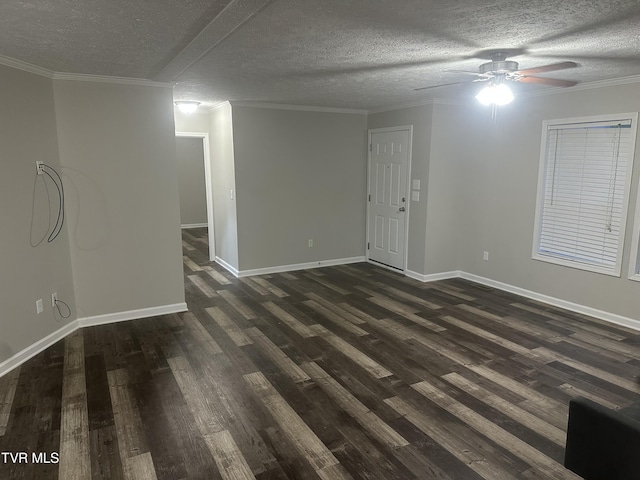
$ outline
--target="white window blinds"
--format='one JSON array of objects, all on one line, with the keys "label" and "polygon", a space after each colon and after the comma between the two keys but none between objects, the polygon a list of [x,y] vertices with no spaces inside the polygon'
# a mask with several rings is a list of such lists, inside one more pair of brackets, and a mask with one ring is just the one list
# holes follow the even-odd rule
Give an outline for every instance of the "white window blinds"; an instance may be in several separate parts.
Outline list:
[{"label": "white window blinds", "polygon": [[568,265],[615,274],[619,274],[628,198],[628,193],[632,156],[632,122],[629,117],[620,120],[558,124],[547,124],[544,169],[541,176],[542,189],[539,194],[537,234],[537,258],[546,257]]}]

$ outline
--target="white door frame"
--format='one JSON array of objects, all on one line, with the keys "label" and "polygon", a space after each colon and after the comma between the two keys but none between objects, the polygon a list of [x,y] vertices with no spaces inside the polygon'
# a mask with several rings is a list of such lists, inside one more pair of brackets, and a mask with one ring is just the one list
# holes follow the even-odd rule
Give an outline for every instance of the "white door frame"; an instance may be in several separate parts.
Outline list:
[{"label": "white door frame", "polygon": [[212,188],[211,165],[211,161],[209,143],[209,133],[193,132],[175,132],[176,137],[197,138],[201,138],[203,143],[205,179],[206,195],[207,218],[209,243],[209,261],[215,261],[215,245],[214,222],[213,193]]},{"label": "white door frame", "polygon": [[397,272],[398,270],[370,260],[368,246],[370,242],[369,236],[370,206],[370,197],[371,193],[370,189],[372,142],[372,134],[379,133],[401,131],[408,131],[408,160],[406,180],[406,195],[405,234],[404,259],[402,272],[406,273],[408,261],[409,221],[411,198],[410,200],[411,184],[412,146],[413,125],[404,125],[402,126],[368,129],[368,152],[367,171],[366,224],[366,241],[365,245],[366,257],[367,262]]}]

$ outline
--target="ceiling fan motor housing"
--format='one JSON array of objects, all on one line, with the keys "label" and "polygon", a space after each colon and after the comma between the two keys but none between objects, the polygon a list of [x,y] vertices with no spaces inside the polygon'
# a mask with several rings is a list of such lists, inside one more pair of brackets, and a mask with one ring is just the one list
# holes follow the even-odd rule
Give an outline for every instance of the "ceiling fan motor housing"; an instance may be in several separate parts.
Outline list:
[{"label": "ceiling fan motor housing", "polygon": [[481,74],[504,74],[516,71],[518,70],[518,62],[512,61],[502,60],[504,61],[494,61],[486,63],[480,65],[479,70]]}]

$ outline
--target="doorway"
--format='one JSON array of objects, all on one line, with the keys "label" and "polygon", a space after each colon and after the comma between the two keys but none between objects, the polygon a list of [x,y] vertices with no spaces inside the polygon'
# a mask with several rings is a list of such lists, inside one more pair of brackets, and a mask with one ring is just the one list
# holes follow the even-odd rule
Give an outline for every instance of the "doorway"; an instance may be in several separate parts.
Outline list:
[{"label": "doorway", "polygon": [[406,253],[407,249],[409,205],[408,198],[411,154],[412,126],[397,127],[369,130],[368,186],[367,211],[367,260],[398,271],[406,271]]},{"label": "doorway", "polygon": [[[193,149],[188,143],[184,145],[186,153],[191,154],[198,152],[198,157],[201,153],[201,163],[204,167],[204,173],[206,220],[206,225],[208,229],[209,245],[209,261],[215,261],[215,239],[214,228],[213,201],[210,152],[209,147],[209,137],[208,133],[191,132],[176,132],[176,140],[183,139],[200,139],[201,143],[201,149]],[[202,226],[199,221],[191,222],[188,218],[200,218],[198,211],[197,200],[187,197],[184,203],[190,203],[193,208],[189,211],[184,213],[186,220],[186,224],[183,220],[183,228],[188,228],[191,226]],[[185,174],[185,181],[189,181],[188,177],[193,175],[193,172]],[[183,215],[183,207],[181,198],[181,215]],[[200,169],[200,174],[202,174],[202,169]]]}]

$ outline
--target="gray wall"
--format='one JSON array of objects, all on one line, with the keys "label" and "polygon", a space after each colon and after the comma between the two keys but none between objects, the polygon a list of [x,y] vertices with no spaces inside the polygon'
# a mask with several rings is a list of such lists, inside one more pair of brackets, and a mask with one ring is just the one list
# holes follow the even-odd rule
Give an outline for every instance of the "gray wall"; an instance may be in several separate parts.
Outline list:
[{"label": "gray wall", "polygon": [[[640,310],[640,283],[627,280],[634,213],[640,182],[640,163],[636,158],[621,279],[531,260],[542,120],[640,110],[640,84],[631,84],[517,100],[511,107],[501,109],[496,123],[491,122],[489,111],[473,104],[463,107],[436,105],[373,114],[368,116],[340,114],[223,106],[210,114],[173,119],[171,90],[165,88],[52,80],[0,65],[1,120],[0,143],[4,173],[0,177],[0,212],[2,216],[0,267],[2,316],[0,320],[0,363],[74,319],[184,302],[179,228],[180,220],[174,130],[211,133],[217,254],[233,267],[242,270],[365,255],[366,129],[413,124],[412,178],[422,179],[421,200],[410,204],[408,269],[423,274],[460,270],[579,304],[638,319]],[[35,173],[35,160],[43,160],[61,171],[66,185],[67,227],[54,243],[31,247],[49,227],[47,194]],[[73,308],[71,318],[57,323],[48,300],[53,291]],[[46,312],[37,316],[34,301],[42,297]],[[489,262],[481,261],[484,250],[490,252]],[[314,238],[315,247],[307,248],[307,239]]]},{"label": "gray wall", "polygon": [[210,129],[210,113],[201,108],[196,112],[191,114],[186,114],[182,112],[176,107],[174,110],[174,119],[176,132],[205,133],[209,133]]},{"label": "gray wall", "polygon": [[409,226],[407,260],[407,269],[420,274],[426,273],[425,247],[426,243],[427,201],[429,190],[429,170],[431,149],[433,105],[370,114],[368,118],[368,129],[392,127],[407,125],[413,125],[411,178],[421,180],[420,202],[409,201]]},{"label": "gray wall", "polygon": [[[365,115],[301,111],[233,106],[233,129],[237,191],[238,237],[240,270],[246,270],[326,260],[363,256],[365,252],[366,170],[366,119]],[[308,239],[313,239],[314,247],[308,248]]]},{"label": "gray wall", "polygon": [[54,89],[61,163],[68,183],[68,208],[71,258],[74,278],[78,316],[86,317],[175,304],[184,302],[182,271],[178,190],[171,88],[73,81],[54,81]]},{"label": "gray wall", "polygon": [[[46,235],[49,227],[53,228],[56,216],[49,222],[49,204],[42,177],[36,179],[35,160],[43,161],[60,171],[53,96],[52,80],[0,65],[0,152],[2,172],[0,178],[0,303],[2,307],[0,317],[0,363],[76,318],[74,292],[66,227],[54,242],[48,244],[46,239],[37,247],[31,247]],[[55,319],[49,295],[56,291],[59,298],[72,306],[72,315],[68,320]],[[54,185],[49,183],[53,214],[57,214],[57,194]],[[35,301],[42,297],[45,309],[41,315],[36,314]]]},{"label": "gray wall", "polygon": [[[234,159],[232,112],[230,104],[226,104],[212,111],[210,121],[210,147],[212,184],[214,211],[216,256],[232,267],[238,270],[238,241],[236,205],[236,183]],[[233,198],[231,198],[230,190],[233,190]]]},{"label": "gray wall", "polygon": [[[464,146],[473,140],[473,128],[469,128],[465,111],[461,107],[449,105],[434,105],[433,110],[428,181],[425,247],[425,275],[459,270],[459,255],[461,244],[459,214],[467,208],[460,193],[460,177],[464,173],[467,150]],[[470,130],[462,140],[459,134],[460,130]]]},{"label": "gray wall", "polygon": [[[464,208],[459,211],[460,268],[465,271],[583,305],[640,320],[640,282],[627,280],[636,196],[639,188],[640,164],[640,145],[636,145],[635,162],[621,278],[559,266],[531,259],[540,151],[542,120],[640,111],[640,84],[631,84],[522,99],[499,111],[497,123],[493,124],[488,117],[488,112],[479,108],[468,108],[466,114],[475,132],[461,132],[464,138],[473,133],[473,141],[466,142],[467,152],[458,190],[463,197]],[[482,250],[490,251],[489,262],[482,261]]]},{"label": "gray wall", "polygon": [[[473,103],[464,106],[434,105],[369,115],[369,128],[414,124],[413,178],[427,179],[426,204],[411,204],[409,248],[409,270],[427,274],[459,270],[585,306],[640,320],[640,282],[627,280],[630,255],[634,213],[640,180],[640,145],[636,145],[636,156],[621,278],[584,271],[533,260],[532,252],[542,121],[549,119],[640,111],[640,85],[634,84],[518,99],[512,105],[500,109],[494,123],[489,110]],[[482,260],[484,250],[489,252],[489,261]],[[423,248],[424,267],[418,262]]]},{"label": "gray wall", "polygon": [[207,224],[207,212],[203,142],[201,138],[178,137],[176,139],[176,155],[178,170],[180,209],[180,220],[182,225]]}]

